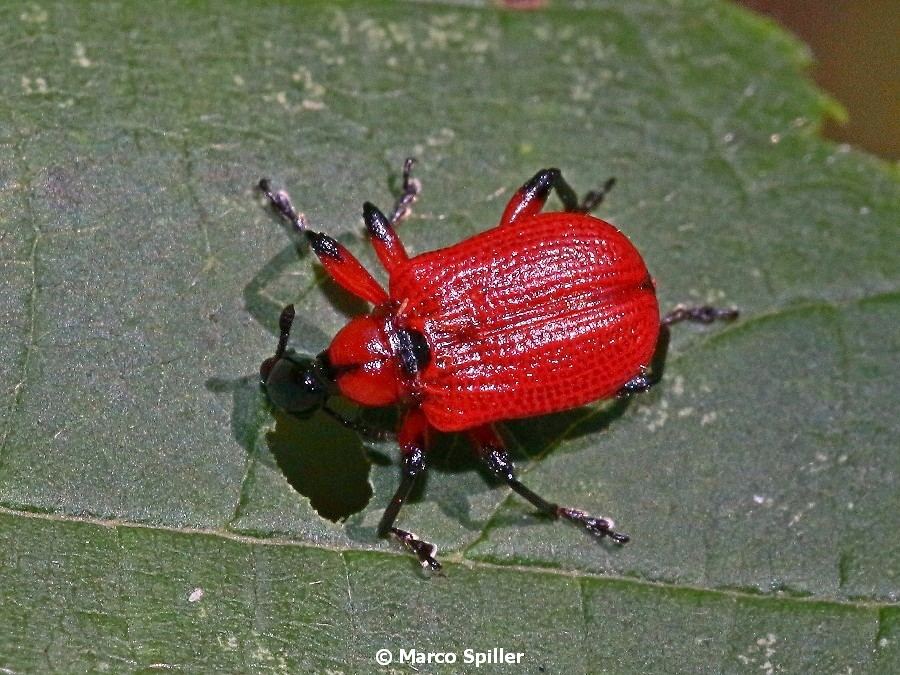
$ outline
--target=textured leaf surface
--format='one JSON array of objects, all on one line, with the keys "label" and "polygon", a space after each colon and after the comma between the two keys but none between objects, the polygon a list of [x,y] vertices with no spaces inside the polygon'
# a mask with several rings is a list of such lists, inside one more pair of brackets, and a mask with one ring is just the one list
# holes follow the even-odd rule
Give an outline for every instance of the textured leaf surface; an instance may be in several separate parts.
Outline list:
[{"label": "textured leaf surface", "polygon": [[[818,121],[833,107],[800,74],[806,53],[772,26],[717,1],[563,4],[524,14],[490,7],[393,3],[267,5],[9,4],[0,9],[0,276],[0,607],[0,666],[13,672],[158,669],[370,671],[379,648],[457,652],[461,670],[464,649],[521,651],[527,672],[896,672],[900,667],[900,499],[897,413],[900,358],[897,229],[900,198],[896,170],[816,137]],[[442,246],[493,225],[512,191],[541,166],[560,166],[580,191],[619,178],[603,213],[636,242],[658,282],[662,305],[705,300],[742,307],[735,325],[678,330],[663,385],[626,407],[605,404],[505,427],[525,481],[542,495],[615,518],[634,540],[620,550],[543,519],[481,475],[462,441],[441,440],[427,484],[402,514],[403,523],[441,546],[447,576],[422,580],[410,558],[373,533],[398,476],[390,444],[368,446],[324,417],[304,422],[272,417],[255,386],[258,363],[273,350],[278,312],[289,301],[300,309],[293,347],[316,354],[359,306],[342,295],[294,248],[252,190],[261,175],[288,189],[314,225],[337,236],[375,270],[360,228],[359,205],[366,199],[388,206],[405,155],[416,155],[424,192],[401,233],[413,253]],[[369,424],[391,424],[390,416],[366,413]]]}]

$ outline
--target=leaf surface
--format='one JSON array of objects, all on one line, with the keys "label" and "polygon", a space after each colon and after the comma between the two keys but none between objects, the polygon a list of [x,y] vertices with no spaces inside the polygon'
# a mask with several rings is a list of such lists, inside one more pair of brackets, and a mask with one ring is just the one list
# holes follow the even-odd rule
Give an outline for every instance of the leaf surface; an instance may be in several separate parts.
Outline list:
[{"label": "leaf surface", "polygon": [[[898,388],[900,358],[897,229],[900,198],[896,170],[816,136],[822,117],[838,109],[801,76],[807,53],[773,26],[721,2],[560,3],[535,13],[448,4],[381,3],[213,4],[10,4],[1,9],[0,142],[0,556],[0,666],[14,672],[154,669],[371,671],[377,649],[455,652],[458,664],[423,668],[454,673],[466,667],[464,650],[522,652],[527,672],[892,672],[900,668]],[[313,226],[334,235],[376,271],[360,222],[360,203],[391,204],[406,155],[414,155],[424,190],[400,233],[413,253],[445,246],[495,223],[510,194],[539,168],[557,165],[582,193],[614,174],[619,182],[600,212],[636,242],[656,279],[663,308],[684,301],[739,306],[743,317],[731,326],[677,327],[663,384],[626,407],[604,404],[504,427],[524,481],[542,496],[614,518],[634,540],[619,549],[542,518],[480,473],[463,440],[440,439],[428,479],[401,514],[402,523],[440,546],[447,576],[423,580],[411,558],[373,531],[397,481],[396,453],[390,444],[367,444],[322,416],[304,422],[271,415],[256,385],[258,364],[274,350],[279,309],[293,301],[299,310],[292,347],[314,355],[361,305],[346,298],[288,238],[253,189],[263,175],[288,189]],[[393,424],[391,415],[365,411],[362,419],[375,426]],[[479,672],[507,672],[511,666],[487,664]]]}]

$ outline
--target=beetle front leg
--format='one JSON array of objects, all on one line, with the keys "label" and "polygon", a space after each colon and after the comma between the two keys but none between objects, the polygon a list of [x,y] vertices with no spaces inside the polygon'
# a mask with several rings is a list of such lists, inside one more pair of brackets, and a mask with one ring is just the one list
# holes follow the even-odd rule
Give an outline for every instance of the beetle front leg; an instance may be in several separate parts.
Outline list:
[{"label": "beetle front leg", "polygon": [[407,260],[408,256],[402,243],[397,234],[392,222],[375,206],[369,202],[365,202],[363,208],[363,218],[370,236],[372,245],[383,266],[390,276],[396,268]]},{"label": "beetle front leg", "polygon": [[369,201],[365,203],[363,209],[364,222],[371,237],[372,244],[379,259],[389,275],[401,264],[407,260],[408,256],[404,247],[395,230],[396,225],[410,213],[410,207],[417,197],[422,185],[418,180],[411,177],[411,170],[415,160],[410,157],[404,161],[402,191],[395,204],[390,219]]},{"label": "beetle front leg", "polygon": [[555,518],[563,518],[584,527],[589,533],[599,538],[608,537],[618,544],[623,544],[629,542],[629,536],[614,529],[615,524],[612,519],[592,516],[580,510],[561,506],[546,500],[531,490],[519,481],[515,473],[515,468],[501,440],[494,429],[489,424],[469,431],[472,440],[475,444],[480,458],[494,476],[504,481],[516,492],[532,504],[540,511]]},{"label": "beetle front leg", "polygon": [[541,170],[520,188],[508,203],[500,220],[501,226],[510,224],[518,220],[534,216],[541,211],[551,191],[555,189],[567,212],[588,213],[599,205],[615,183],[615,178],[608,179],[600,189],[589,192],[580,202],[574,190],[563,177],[559,169],[550,168]]},{"label": "beetle front leg", "polygon": [[384,513],[380,521],[377,532],[380,537],[393,536],[415,553],[424,569],[434,571],[440,570],[442,565],[434,558],[437,547],[412,533],[394,526],[401,507],[408,498],[417,478],[426,471],[425,453],[427,449],[428,423],[420,409],[412,409],[405,416],[398,437],[403,457],[402,474],[400,484]]},{"label": "beetle front leg", "polygon": [[362,299],[376,305],[387,302],[388,296],[378,283],[350,252],[344,246],[328,235],[310,230],[307,226],[304,216],[296,211],[287,193],[283,190],[272,192],[268,179],[260,179],[258,186],[281,216],[290,222],[294,233],[304,235],[323,266],[331,277],[344,289]]},{"label": "beetle front leg", "polygon": [[396,201],[390,219],[391,226],[396,226],[404,219],[409,216],[411,211],[410,207],[417,198],[421,190],[421,183],[418,179],[411,177],[411,172],[416,160],[412,156],[405,159],[402,172],[402,178],[401,193]]}]

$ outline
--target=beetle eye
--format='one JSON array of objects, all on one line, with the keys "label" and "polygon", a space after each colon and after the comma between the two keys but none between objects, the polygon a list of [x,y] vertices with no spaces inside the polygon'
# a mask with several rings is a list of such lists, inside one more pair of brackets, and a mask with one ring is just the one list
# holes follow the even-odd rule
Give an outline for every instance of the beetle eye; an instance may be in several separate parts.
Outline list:
[{"label": "beetle eye", "polygon": [[407,329],[401,329],[396,332],[397,347],[396,347],[401,366],[408,376],[412,377],[424,370],[430,362],[431,356],[428,344],[423,334],[417,330]]}]

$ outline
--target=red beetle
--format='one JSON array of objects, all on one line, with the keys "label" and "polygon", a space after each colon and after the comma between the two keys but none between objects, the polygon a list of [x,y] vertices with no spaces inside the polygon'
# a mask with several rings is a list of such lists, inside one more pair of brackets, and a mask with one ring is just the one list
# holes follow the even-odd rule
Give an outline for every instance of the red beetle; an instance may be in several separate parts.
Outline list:
[{"label": "red beetle", "polygon": [[[393,524],[417,477],[425,471],[429,431],[466,431],[488,469],[545,514],[578,523],[591,533],[623,545],[630,537],[614,529],[614,521],[548,502],[521,483],[493,423],[557,412],[599,400],[648,390],[659,378],[667,337],[666,325],[685,320],[703,322],[736,317],[736,310],[682,306],[661,318],[652,279],[639,252],[615,226],[588,215],[614,183],[612,179],[580,202],[557,168],[541,170],[513,195],[496,227],[446,248],[409,258],[394,229],[418,194],[419,183],[410,176],[413,159],[406,159],[402,192],[389,219],[371,203],[364,204],[363,217],[378,257],[390,277],[387,293],[350,253],[332,237],[310,230],[284,191],[272,192],[266,179],[258,184],[276,209],[305,237],[331,277],[344,289],[375,306],[369,314],[352,319],[310,366],[294,359],[286,347],[295,311],[290,305],[281,314],[279,343],[275,355],[262,362],[260,378],[272,403],[290,413],[301,414],[322,407],[349,426],[356,426],[326,406],[327,397],[337,393],[363,406],[402,405],[403,415],[398,434],[403,460],[402,479],[377,528],[380,536],[394,535],[416,554],[424,568],[439,569],[434,545]],[[553,188],[564,204],[564,212],[540,213]]]}]

